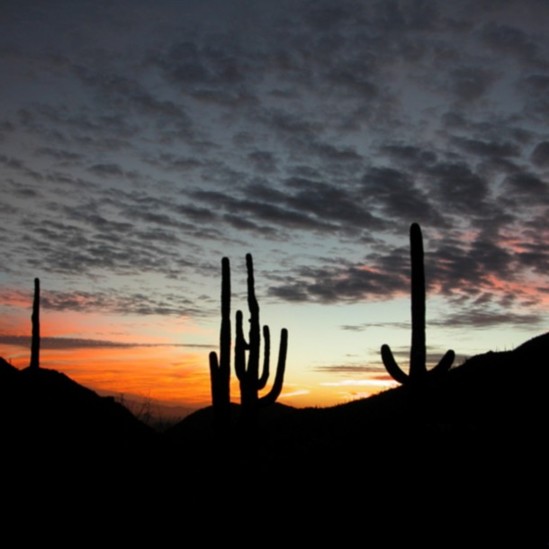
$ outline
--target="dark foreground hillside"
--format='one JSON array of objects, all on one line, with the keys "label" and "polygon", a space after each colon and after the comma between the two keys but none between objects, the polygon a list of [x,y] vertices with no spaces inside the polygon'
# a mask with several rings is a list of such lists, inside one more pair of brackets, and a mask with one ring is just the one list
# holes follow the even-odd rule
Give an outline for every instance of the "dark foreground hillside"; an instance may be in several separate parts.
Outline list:
[{"label": "dark foreground hillside", "polygon": [[[512,352],[488,353],[472,358],[435,383],[419,388],[400,387],[370,398],[330,408],[295,410],[283,407],[262,418],[253,436],[236,431],[227,441],[205,440],[210,424],[207,409],[187,418],[168,433],[180,447],[191,445],[203,449],[194,456],[214,474],[257,479],[257,485],[285,494],[300,512],[302,506],[314,508],[316,519],[326,528],[336,523],[340,525],[358,514],[362,525],[370,519],[380,524],[390,523],[384,539],[393,541],[396,548],[402,532],[424,543],[429,540],[436,546],[487,547],[497,547],[499,542],[518,539],[523,547],[543,546],[549,530],[549,453],[547,445],[549,430],[549,333],[527,342]],[[332,503],[325,507],[326,493]]]},{"label": "dark foreground hillside", "polygon": [[13,498],[24,493],[24,501],[60,491],[78,506],[89,504],[88,493],[100,494],[102,513],[135,508],[149,517],[178,515],[177,524],[200,529],[206,519],[209,526],[203,534],[233,518],[241,540],[322,540],[327,536],[336,536],[340,543],[360,543],[367,547],[405,547],[409,544],[442,547],[528,547],[547,547],[548,529],[549,337],[547,333],[510,352],[488,353],[472,358],[432,385],[413,388],[400,387],[367,399],[325,409],[295,409],[277,404],[259,417],[255,428],[239,428],[237,405],[233,406],[234,429],[222,436],[211,430],[211,409],[199,410],[163,435],[152,432],[112,399],[103,399],[55,371],[17,371],[0,362],[0,416],[6,471],[15,488]]}]

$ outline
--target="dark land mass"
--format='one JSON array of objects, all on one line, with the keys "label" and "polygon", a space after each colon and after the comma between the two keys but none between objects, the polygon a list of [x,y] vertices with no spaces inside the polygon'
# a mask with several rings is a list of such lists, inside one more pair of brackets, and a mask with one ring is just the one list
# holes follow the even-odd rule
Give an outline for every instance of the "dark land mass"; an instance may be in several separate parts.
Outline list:
[{"label": "dark land mass", "polygon": [[487,547],[549,547],[549,495],[549,333],[530,340],[513,351],[477,355],[439,378],[415,387],[399,387],[365,399],[329,408],[298,409],[278,404],[262,409],[254,425],[241,426],[238,405],[232,405],[232,429],[223,435],[212,430],[212,408],[199,410],[162,434],[154,432],[111,398],[101,397],[54,370],[18,370],[0,360],[0,417],[6,478],[21,506],[56,491],[81,507],[99,497],[103,514],[124,508],[164,517],[169,525],[174,513],[188,528],[208,523],[207,535],[212,535],[232,518],[235,524],[223,532],[253,542],[259,538],[273,542],[295,539],[311,543],[337,539],[338,544],[360,543],[367,547]]}]

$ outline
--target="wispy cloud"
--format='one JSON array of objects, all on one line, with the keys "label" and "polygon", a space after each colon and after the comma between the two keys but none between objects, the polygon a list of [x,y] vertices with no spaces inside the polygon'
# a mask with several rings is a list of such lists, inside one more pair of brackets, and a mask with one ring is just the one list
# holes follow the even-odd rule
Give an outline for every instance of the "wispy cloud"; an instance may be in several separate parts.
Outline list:
[{"label": "wispy cloud", "polygon": [[[207,347],[200,345],[171,344],[155,343],[137,343],[90,339],[67,338],[57,337],[42,337],[40,341],[41,348],[45,350],[66,350],[89,349],[126,349],[142,347]],[[26,348],[30,348],[30,344],[31,338],[27,336],[7,335],[0,335],[0,343],[2,344]]]}]

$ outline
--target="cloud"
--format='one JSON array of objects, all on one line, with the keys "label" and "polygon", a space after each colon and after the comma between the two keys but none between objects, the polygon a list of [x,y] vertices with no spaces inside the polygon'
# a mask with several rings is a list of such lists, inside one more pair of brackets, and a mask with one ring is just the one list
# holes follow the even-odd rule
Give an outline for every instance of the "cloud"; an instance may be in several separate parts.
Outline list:
[{"label": "cloud", "polygon": [[345,331],[356,332],[362,332],[372,328],[386,327],[397,328],[409,329],[410,325],[409,323],[393,322],[370,322],[354,325],[342,325],[341,329]]},{"label": "cloud", "polygon": [[383,145],[380,147],[380,151],[396,162],[405,165],[407,168],[424,170],[426,166],[434,164],[437,160],[437,153],[421,146],[410,144],[400,143],[396,142]]},{"label": "cloud", "polygon": [[54,147],[46,147],[38,147],[35,152],[39,155],[51,158],[58,161],[63,165],[68,165],[78,163],[84,158],[83,154],[74,152],[72,151]]},{"label": "cloud", "polygon": [[[517,274],[527,265],[547,264],[549,259],[542,244],[531,249],[522,243],[515,243],[511,235],[498,241],[489,240],[480,232],[471,239],[454,238],[442,231],[443,237],[429,240],[430,246],[426,247],[425,262],[428,295],[432,298],[438,294],[450,300],[449,305],[459,316],[471,306],[475,300],[489,300],[493,305],[493,322],[511,322],[517,313],[513,308],[528,306],[532,290],[522,282]],[[279,299],[291,302],[317,302],[321,303],[354,302],[366,300],[386,300],[409,295],[410,274],[409,251],[403,246],[392,250],[387,245],[374,253],[370,253],[365,262],[353,263],[342,260],[338,262],[326,262],[323,267],[303,267],[296,270],[294,275],[283,282],[274,279],[269,293]],[[525,315],[525,320],[535,321],[540,313],[536,310],[530,315]],[[366,329],[369,325],[347,326],[342,329],[355,330]],[[487,322],[484,317],[478,316],[479,326]],[[511,246],[520,246],[520,251],[512,251]],[[380,326],[375,322],[370,326]],[[447,325],[452,326],[452,322],[448,321]]]},{"label": "cloud", "polygon": [[[205,313],[200,307],[196,307],[193,300],[180,294],[173,294],[166,292],[145,293],[139,292],[104,291],[99,289],[94,291],[57,291],[41,289],[40,307],[45,310],[62,311],[95,312],[112,313],[125,315],[132,314],[143,316],[155,315],[168,316],[200,316]],[[3,290],[0,295],[3,303],[7,305],[18,306],[28,306],[32,301],[31,293],[13,290]]]},{"label": "cloud", "polygon": [[510,25],[491,22],[484,25],[481,30],[481,41],[497,53],[504,55],[506,58],[515,57],[518,62],[532,66],[539,66],[542,62],[538,55],[538,46],[528,34],[519,28]]},{"label": "cloud", "polygon": [[293,301],[311,301],[327,303],[354,301],[366,298],[386,299],[398,292],[408,285],[401,275],[392,271],[384,272],[375,267],[356,264],[315,268],[309,267],[300,269],[294,279],[286,284],[272,287],[269,293],[276,297]]},{"label": "cloud", "polygon": [[546,204],[549,199],[549,185],[535,174],[526,172],[518,172],[507,177],[504,182],[505,190],[507,191],[506,200],[513,206],[518,209],[526,205],[533,206],[542,204]]},{"label": "cloud", "polygon": [[515,328],[523,326],[528,326],[539,325],[543,322],[544,318],[542,314],[534,312],[530,313],[517,313],[510,311],[498,311],[485,308],[468,308],[465,310],[459,311],[454,314],[444,316],[444,317],[436,323],[445,327],[465,327],[488,328],[496,326],[510,326]]},{"label": "cloud", "polygon": [[162,152],[156,157],[145,157],[144,160],[154,166],[167,170],[172,170],[181,173],[189,173],[201,168],[204,166],[204,162],[195,156]]},{"label": "cloud", "polygon": [[334,230],[336,226],[321,219],[295,209],[291,209],[282,204],[279,198],[273,200],[272,196],[265,200],[259,195],[264,188],[255,186],[253,192],[245,193],[251,198],[240,197],[213,191],[197,191],[191,194],[194,199],[204,203],[216,204],[217,208],[224,210],[228,216],[227,219],[234,223],[239,216],[245,224],[240,227],[256,227],[271,223],[271,230],[276,226],[288,229],[315,230]]},{"label": "cloud", "polygon": [[[242,84],[245,79],[245,75],[249,74],[249,67],[243,66],[245,62],[231,52],[230,48],[217,46],[213,44],[202,45],[192,41],[189,40],[172,45],[167,51],[160,53],[152,60],[161,68],[169,79],[177,83],[196,89],[209,86],[218,87],[229,87]],[[236,45],[224,43],[225,46]]]},{"label": "cloud", "polygon": [[64,311],[100,311],[121,314],[134,314],[142,316],[154,315],[169,316],[200,315],[200,312],[190,300],[180,295],[154,293],[154,295],[139,293],[131,293],[123,294],[111,292],[55,292],[42,292],[41,299],[41,306],[45,309]]},{"label": "cloud", "polygon": [[440,203],[444,204],[445,208],[454,212],[483,213],[489,189],[488,181],[474,172],[466,162],[439,162],[426,168],[429,184],[429,189],[435,196]]},{"label": "cloud", "polygon": [[326,365],[316,366],[314,369],[315,371],[323,373],[335,373],[349,375],[362,375],[366,373],[371,373],[378,374],[385,369],[383,366],[379,366],[367,365],[361,366],[345,364],[337,364],[333,365]]},{"label": "cloud", "polygon": [[[346,380],[330,382],[324,382],[320,383],[321,386],[338,387],[370,386],[375,387],[386,387],[388,388],[398,386],[397,382],[396,382],[389,378],[385,379],[373,379],[351,380]],[[362,395],[358,395],[357,398],[365,398],[371,396],[370,394],[366,394]]]},{"label": "cloud", "polygon": [[248,154],[248,158],[254,169],[261,173],[269,174],[274,173],[278,170],[277,166],[277,162],[276,158],[274,154],[268,151],[259,150],[255,150]]},{"label": "cloud", "polygon": [[[102,102],[107,102],[116,108],[117,113],[126,111],[143,116],[151,118],[156,121],[162,121],[170,126],[174,125],[190,131],[192,126],[192,121],[182,106],[169,100],[160,99],[150,94],[141,81],[113,71],[111,67],[105,67],[95,68],[93,64],[88,64],[87,66],[74,64],[72,68],[75,76],[84,84],[98,93]],[[103,123],[107,122],[111,127],[114,123],[120,128],[130,128],[118,115],[96,118]]]},{"label": "cloud", "polygon": [[454,142],[459,148],[468,153],[474,154],[474,155],[491,159],[514,157],[518,156],[521,152],[519,147],[514,143],[510,142],[492,141],[485,141],[478,139],[472,139],[457,137],[454,138]]},{"label": "cloud", "polygon": [[95,175],[102,177],[112,178],[113,177],[126,177],[128,173],[123,170],[118,164],[114,163],[104,163],[102,164],[95,164],[89,168],[89,171]]},{"label": "cloud", "polygon": [[543,168],[549,167],[549,141],[543,141],[538,143],[532,152],[531,157],[532,162],[537,166]]},{"label": "cloud", "polygon": [[[182,311],[197,314],[199,302],[177,300],[168,290],[148,295],[136,290],[117,294],[106,277],[153,275],[190,280],[212,256],[251,244],[262,250],[277,246],[278,258],[299,249],[300,260],[285,281],[272,279],[271,294],[284,301],[331,303],[409,295],[408,225],[417,220],[425,229],[429,292],[450,298],[457,309],[477,299],[494,299],[505,283],[540,284],[531,277],[547,271],[546,169],[549,164],[547,40],[540,30],[547,8],[537,1],[521,9],[518,3],[359,2],[329,1],[228,6],[214,5],[230,18],[203,18],[213,5],[209,2],[187,8],[183,19],[177,6],[165,4],[124,14],[119,6],[109,10],[109,17],[92,7],[54,19],[59,10],[43,12],[44,34],[24,42],[29,23],[23,10],[9,33],[14,45],[0,55],[8,75],[2,94],[5,115],[0,123],[4,196],[2,236],[7,268],[62,274],[70,282],[100,277],[106,286],[96,293],[84,287],[49,296],[51,306],[173,315]],[[71,22],[77,37],[67,50],[64,34],[49,32]],[[512,306],[524,302],[530,297],[520,288],[508,298]]]},{"label": "cloud", "polygon": [[29,167],[26,162],[16,157],[12,156],[8,156],[4,154],[0,154],[0,164],[11,171],[18,173],[34,181],[43,181],[43,175],[39,172]]},{"label": "cloud", "polygon": [[[123,342],[107,340],[89,339],[54,337],[41,337],[40,342],[41,349],[46,350],[63,350],[86,349],[114,349],[137,348],[144,347],[148,348],[155,347],[172,347],[203,348],[209,349],[213,346],[198,344],[156,343],[151,343]],[[0,335],[0,344],[25,348],[30,349],[31,338],[27,336],[7,335]]]},{"label": "cloud", "polygon": [[523,78],[517,81],[517,89],[523,99],[523,112],[528,118],[536,122],[541,122],[546,119],[549,112],[549,101],[548,97],[549,83],[549,75],[544,73],[536,73]]},{"label": "cloud", "polygon": [[477,101],[485,96],[491,89],[498,77],[495,71],[484,67],[472,66],[464,66],[452,70],[448,76],[449,78],[445,89],[457,100],[466,103],[471,103]]},{"label": "cloud", "polygon": [[326,229],[337,229],[343,232],[353,232],[361,228],[379,228],[383,225],[382,221],[364,207],[365,200],[351,188],[339,188],[328,183],[293,177],[286,180],[285,185],[290,192],[282,199],[287,205],[299,211],[305,212],[326,223]]},{"label": "cloud", "polygon": [[373,208],[380,207],[385,218],[392,219],[398,219],[417,220],[418,213],[421,212],[422,219],[431,225],[444,225],[443,219],[439,214],[424,191],[416,185],[413,178],[405,171],[393,168],[383,167],[375,167],[367,170],[363,177],[363,186],[361,190],[364,200],[370,203]]}]

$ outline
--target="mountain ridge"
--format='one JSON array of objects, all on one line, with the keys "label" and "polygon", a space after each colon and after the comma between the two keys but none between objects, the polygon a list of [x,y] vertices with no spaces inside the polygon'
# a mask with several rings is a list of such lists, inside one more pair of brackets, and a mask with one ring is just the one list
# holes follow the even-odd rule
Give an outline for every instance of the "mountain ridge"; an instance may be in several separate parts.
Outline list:
[{"label": "mountain ridge", "polygon": [[[489,548],[498,542],[520,539],[522,547],[542,547],[549,538],[545,497],[549,489],[547,435],[549,424],[547,389],[549,373],[549,333],[530,339],[512,351],[479,354],[424,387],[401,386],[368,398],[331,407],[299,409],[277,404],[260,415],[254,429],[240,427],[238,420],[239,405],[233,404],[233,428],[228,434],[216,433],[211,426],[212,407],[200,409],[163,434],[153,432],[113,399],[101,397],[58,372],[42,369],[17,371],[0,360],[0,432],[6,449],[4,471],[9,471],[16,495],[60,493],[73,505],[91,505],[90,493],[117,518],[120,506],[170,513],[173,494],[181,494],[195,506],[187,507],[185,524],[191,525],[206,512],[211,516],[240,515],[238,506],[224,506],[233,494],[246,494],[253,503],[250,513],[269,508],[283,514],[270,534],[285,539],[296,531],[311,536],[329,531],[340,536],[353,531],[366,519],[374,529],[368,539],[377,547],[398,547],[412,539],[434,547],[473,546],[482,539]],[[527,379],[525,390],[515,385],[518,373]],[[292,495],[281,500],[273,499],[277,493]],[[104,497],[116,488],[116,498]],[[378,545],[375,527],[384,542]],[[380,528],[389,521],[390,529]]]}]

